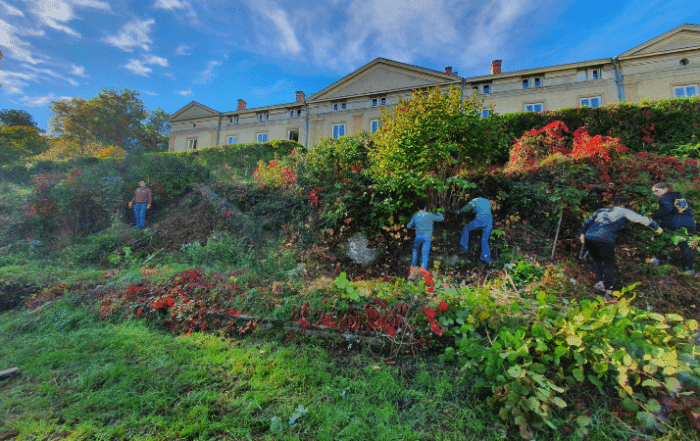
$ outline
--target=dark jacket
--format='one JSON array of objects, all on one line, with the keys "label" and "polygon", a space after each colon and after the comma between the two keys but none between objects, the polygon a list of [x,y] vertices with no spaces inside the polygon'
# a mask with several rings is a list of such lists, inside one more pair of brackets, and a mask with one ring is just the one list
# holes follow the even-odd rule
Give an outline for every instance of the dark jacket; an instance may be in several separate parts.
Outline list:
[{"label": "dark jacket", "polygon": [[626,226],[629,221],[647,226],[649,226],[654,229],[660,228],[658,224],[649,218],[641,215],[631,210],[620,207],[598,209],[592,216],[583,223],[581,232],[587,240],[593,240],[599,242],[614,243],[620,230]]},{"label": "dark jacket", "polygon": [[651,218],[658,222],[662,228],[675,231],[681,228],[686,228],[690,234],[695,234],[696,229],[690,204],[680,192],[668,192],[659,199],[659,210]]}]

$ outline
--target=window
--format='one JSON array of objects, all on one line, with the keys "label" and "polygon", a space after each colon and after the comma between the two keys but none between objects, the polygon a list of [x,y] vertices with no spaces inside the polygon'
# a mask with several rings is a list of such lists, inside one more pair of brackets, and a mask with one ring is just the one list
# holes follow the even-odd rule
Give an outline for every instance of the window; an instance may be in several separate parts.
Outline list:
[{"label": "window", "polygon": [[292,110],[290,113],[290,117],[293,118],[295,117],[295,112]]},{"label": "window", "polygon": [[529,79],[524,79],[523,78],[522,83],[523,88],[528,88],[530,87],[530,83]]},{"label": "window", "polygon": [[490,109],[482,109],[480,113],[481,117],[484,118],[488,118],[490,115]]},{"label": "window", "polygon": [[257,136],[257,142],[260,143],[267,142],[268,137],[267,133],[258,133]]},{"label": "window", "polygon": [[373,120],[370,122],[371,128],[371,132],[373,133],[377,132],[377,131],[380,126],[381,125],[379,120]]},{"label": "window", "polygon": [[346,109],[346,103],[341,103],[341,109],[344,110]]},{"label": "window", "polygon": [[338,104],[334,104],[333,106],[333,110],[336,111],[338,110]]},{"label": "window", "polygon": [[372,104],[370,105],[374,106],[377,106],[378,104],[378,99],[374,98],[376,99],[372,99]]},{"label": "window", "polygon": [[345,124],[334,124],[332,127],[332,138],[337,139],[340,137],[345,135],[344,131],[345,129]]},{"label": "window", "polygon": [[537,87],[541,87],[542,85],[542,78],[540,77],[535,77],[534,80],[534,86]]},{"label": "window", "polygon": [[544,107],[543,108],[543,103],[533,103],[531,104],[525,104],[525,111],[530,112],[530,111],[535,112],[539,112],[543,111]]},{"label": "window", "polygon": [[680,60],[679,61],[680,66],[687,66],[689,64],[689,60],[686,58],[684,58]]},{"label": "window", "polygon": [[299,142],[299,129],[297,128],[293,129],[289,129],[288,134],[288,140],[295,141]]},{"label": "window", "polygon": [[474,86],[472,89],[472,93],[474,93],[478,94],[479,92],[479,88],[478,86]]},{"label": "window", "polygon": [[597,80],[602,78],[602,68],[588,68],[590,69],[582,70],[578,71],[578,81]]},{"label": "window", "polygon": [[234,118],[230,118],[229,121],[229,125],[233,124],[234,122]]},{"label": "window", "polygon": [[386,99],[385,97],[384,97],[380,99],[380,103],[383,107],[384,104],[385,106],[387,101]]},{"label": "window", "polygon": [[695,96],[700,96],[698,90],[699,92],[698,84],[692,85],[686,85],[682,86],[674,87],[674,97],[679,98],[686,97],[684,98]]},{"label": "window", "polygon": [[602,101],[600,96],[595,96],[597,97],[589,97],[580,99],[580,104],[581,106],[585,106],[593,108],[601,106]]},{"label": "window", "polygon": [[188,150],[193,150],[197,148],[197,139],[188,139]]},{"label": "window", "polygon": [[227,140],[227,144],[231,145],[232,144],[236,144],[237,142],[237,136],[228,136]]},{"label": "window", "polygon": [[490,86],[489,84],[485,84],[484,86],[483,84],[483,92],[484,94],[489,93],[490,93]]}]

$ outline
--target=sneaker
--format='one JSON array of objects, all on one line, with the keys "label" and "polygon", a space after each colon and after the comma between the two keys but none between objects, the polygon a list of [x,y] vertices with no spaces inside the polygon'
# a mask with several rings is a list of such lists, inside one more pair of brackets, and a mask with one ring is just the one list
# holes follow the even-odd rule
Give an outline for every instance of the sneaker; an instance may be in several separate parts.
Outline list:
[{"label": "sneaker", "polygon": [[696,272],[694,270],[690,269],[691,270],[687,270],[686,269],[685,274],[691,275],[692,276],[696,274]]},{"label": "sneaker", "polygon": [[604,284],[602,281],[600,281],[595,284],[594,284],[593,288],[596,290],[604,292],[606,291]]},{"label": "sneaker", "polygon": [[659,266],[660,262],[659,261],[656,257],[651,257],[653,258],[647,258],[646,261],[647,263],[652,265],[655,266]]}]

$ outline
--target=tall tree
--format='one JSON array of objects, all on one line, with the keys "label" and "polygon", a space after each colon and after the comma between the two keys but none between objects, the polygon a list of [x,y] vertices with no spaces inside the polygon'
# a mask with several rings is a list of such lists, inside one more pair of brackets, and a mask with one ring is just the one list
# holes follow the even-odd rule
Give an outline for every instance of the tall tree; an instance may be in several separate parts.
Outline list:
[{"label": "tall tree", "polygon": [[148,121],[142,126],[143,136],[139,143],[142,150],[152,152],[160,152],[167,151],[168,145],[168,136],[170,128],[170,124],[168,121],[169,114],[165,113],[160,107],[155,110],[150,112]]},{"label": "tall tree", "polygon": [[105,88],[94,98],[88,100],[78,97],[62,101],[53,101],[50,107],[54,114],[51,120],[53,130],[59,134],[83,145],[93,142],[97,142],[106,145],[116,145],[128,151],[138,147],[139,142],[145,139],[145,132],[142,123],[150,116],[138,97],[138,93],[128,89],[118,90]]},{"label": "tall tree", "polygon": [[37,128],[37,125],[33,118],[33,116],[27,112],[23,110],[4,109],[0,111],[0,125],[9,126],[21,126],[32,127]]},{"label": "tall tree", "polygon": [[39,129],[29,126],[18,125],[14,126],[0,126],[0,165],[6,165],[26,160],[33,156],[43,153],[49,148],[47,137],[41,134]]}]

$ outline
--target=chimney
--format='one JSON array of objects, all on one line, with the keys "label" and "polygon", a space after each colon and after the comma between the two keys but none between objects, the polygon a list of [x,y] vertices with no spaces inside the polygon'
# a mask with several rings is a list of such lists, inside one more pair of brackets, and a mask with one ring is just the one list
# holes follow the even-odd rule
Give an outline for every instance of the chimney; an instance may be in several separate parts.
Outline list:
[{"label": "chimney", "polygon": [[491,75],[498,74],[502,73],[501,72],[501,66],[502,60],[493,60],[491,64]]},{"label": "chimney", "polygon": [[302,91],[296,91],[296,103],[303,103],[305,99],[305,93]]},{"label": "chimney", "polygon": [[240,99],[238,99],[238,111],[245,110],[246,108],[246,103],[244,100]]},{"label": "chimney", "polygon": [[445,73],[448,74],[452,74],[452,67],[450,66],[446,67],[445,68]]}]

